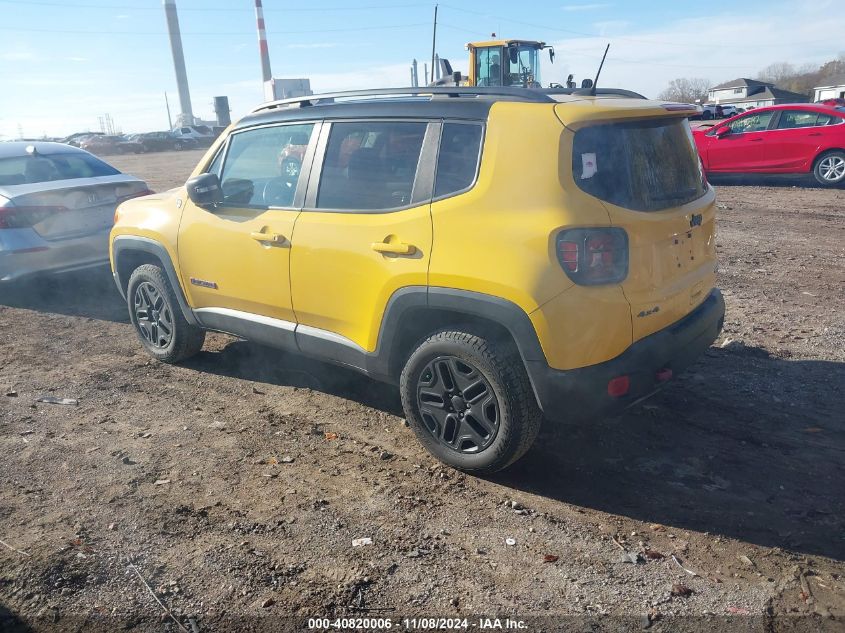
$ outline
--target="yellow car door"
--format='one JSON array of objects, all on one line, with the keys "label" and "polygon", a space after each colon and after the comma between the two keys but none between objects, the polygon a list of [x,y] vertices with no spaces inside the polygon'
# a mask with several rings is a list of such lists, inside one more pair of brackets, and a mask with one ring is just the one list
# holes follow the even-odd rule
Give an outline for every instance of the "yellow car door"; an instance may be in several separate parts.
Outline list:
[{"label": "yellow car door", "polygon": [[256,127],[233,133],[209,167],[208,172],[219,174],[224,201],[216,207],[202,208],[186,200],[178,237],[178,254],[181,273],[190,304],[205,327],[249,336],[249,323],[285,330],[292,340],[295,322],[290,295],[289,272],[292,234],[296,218],[304,200],[308,172],[319,128],[314,122]]},{"label": "yellow car door", "polygon": [[336,122],[323,125],[308,189],[305,207],[296,222],[294,245],[291,252],[291,286],[294,310],[297,318],[297,344],[305,352],[314,341],[330,341],[358,352],[373,352],[376,348],[379,330],[387,303],[396,290],[409,286],[426,286],[432,236],[430,209],[434,161],[440,122],[359,120],[354,122]]}]

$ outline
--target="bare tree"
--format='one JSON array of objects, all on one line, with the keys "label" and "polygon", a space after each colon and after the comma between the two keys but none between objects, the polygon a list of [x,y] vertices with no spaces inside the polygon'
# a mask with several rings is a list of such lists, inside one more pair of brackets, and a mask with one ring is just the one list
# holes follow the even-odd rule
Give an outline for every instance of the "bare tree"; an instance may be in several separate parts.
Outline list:
[{"label": "bare tree", "polygon": [[776,62],[766,67],[758,73],[757,79],[779,85],[792,78],[798,73],[793,65],[787,62]]},{"label": "bare tree", "polygon": [[709,87],[710,87],[710,80],[703,78],[677,78],[670,81],[668,87],[659,94],[658,98],[662,100],[689,103],[706,100]]}]

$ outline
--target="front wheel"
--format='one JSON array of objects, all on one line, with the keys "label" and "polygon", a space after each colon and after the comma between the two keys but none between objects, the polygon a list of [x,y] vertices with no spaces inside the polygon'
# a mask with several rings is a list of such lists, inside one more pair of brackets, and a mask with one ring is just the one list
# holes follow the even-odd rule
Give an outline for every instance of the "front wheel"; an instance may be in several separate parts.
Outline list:
[{"label": "front wheel", "polygon": [[813,172],[816,179],[821,185],[828,186],[835,186],[845,182],[845,152],[839,151],[832,151],[821,156],[816,162]]},{"label": "front wheel", "polygon": [[183,316],[175,295],[163,270],[156,265],[146,264],[137,268],[130,277],[127,289],[127,298],[131,321],[138,337],[149,354],[158,360],[168,363],[176,363],[193,356],[201,350],[205,337],[205,331],[188,323]]},{"label": "front wheel", "polygon": [[520,458],[532,445],[540,429],[542,418],[520,357],[511,346],[497,344],[479,335],[465,331],[438,331],[423,340],[409,358],[401,374],[400,389],[403,407],[410,426],[424,447],[441,461],[457,469],[474,474],[491,473],[505,468]]}]

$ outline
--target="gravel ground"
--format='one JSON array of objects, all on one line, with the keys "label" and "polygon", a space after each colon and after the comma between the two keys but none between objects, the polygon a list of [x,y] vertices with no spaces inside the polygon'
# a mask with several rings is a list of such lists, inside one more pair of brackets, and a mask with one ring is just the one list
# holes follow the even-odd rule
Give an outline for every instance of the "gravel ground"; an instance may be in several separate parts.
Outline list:
[{"label": "gravel ground", "polygon": [[[418,445],[404,423],[396,390],[342,370],[214,334],[196,359],[174,368],[153,362],[140,348],[106,270],[0,289],[0,630],[274,630],[306,628],[308,617],[391,617],[399,629],[426,628],[399,620],[413,616],[467,617],[469,628],[485,628],[478,618],[522,618],[530,630],[649,628],[653,630],[842,631],[845,607],[845,208],[843,192],[779,181],[719,182],[719,276],[728,307],[724,334],[697,364],[648,402],[615,419],[570,426],[546,425],[538,445],[512,469],[488,479],[469,477],[438,465]],[[111,162],[162,189],[182,183],[201,151],[111,158]],[[35,402],[44,394],[78,399],[76,407]],[[352,541],[364,536],[373,543],[354,548]],[[155,601],[169,607],[177,625]]]}]

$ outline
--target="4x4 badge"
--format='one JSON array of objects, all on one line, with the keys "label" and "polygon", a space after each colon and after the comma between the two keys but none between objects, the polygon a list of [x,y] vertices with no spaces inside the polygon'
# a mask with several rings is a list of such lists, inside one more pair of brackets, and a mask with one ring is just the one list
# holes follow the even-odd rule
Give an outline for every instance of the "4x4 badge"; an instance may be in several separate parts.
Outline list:
[{"label": "4x4 badge", "polygon": [[692,227],[701,226],[703,218],[702,219],[702,214],[692,214],[690,220],[690,225],[691,229]]}]

